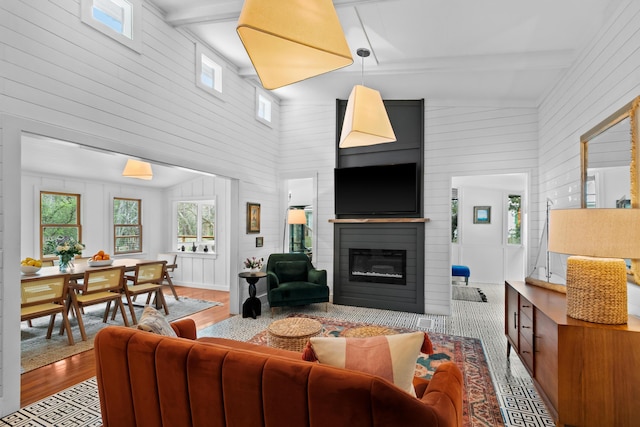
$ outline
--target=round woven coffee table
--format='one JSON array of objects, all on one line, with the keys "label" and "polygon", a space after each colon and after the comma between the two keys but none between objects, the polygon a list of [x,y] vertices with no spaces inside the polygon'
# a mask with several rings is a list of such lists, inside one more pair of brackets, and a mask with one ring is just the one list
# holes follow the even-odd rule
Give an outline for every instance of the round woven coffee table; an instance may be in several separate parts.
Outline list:
[{"label": "round woven coffee table", "polygon": [[322,328],[322,324],[316,320],[298,317],[292,317],[274,321],[270,324],[267,329],[268,346],[289,350],[301,352],[306,345],[309,338],[320,335]]}]

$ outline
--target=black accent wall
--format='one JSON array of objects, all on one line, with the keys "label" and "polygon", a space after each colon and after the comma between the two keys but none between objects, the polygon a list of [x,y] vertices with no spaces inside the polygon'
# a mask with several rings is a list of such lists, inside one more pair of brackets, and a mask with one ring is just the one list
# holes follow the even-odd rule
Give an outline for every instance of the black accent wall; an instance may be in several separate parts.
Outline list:
[{"label": "black accent wall", "polygon": [[[396,142],[373,145],[373,146],[342,149],[338,148],[347,102],[346,100],[336,100],[336,168],[408,163],[416,163],[418,168],[419,184],[418,188],[420,212],[412,217],[423,217],[423,209],[422,184],[424,180],[423,160],[424,156],[424,100],[385,100],[384,104],[396,137]],[[375,215],[360,215],[359,218],[378,217]],[[352,218],[355,216],[342,215],[337,218]],[[401,215],[385,215],[385,217],[401,217]]]},{"label": "black accent wall", "polygon": [[[333,303],[341,304],[420,313],[424,313],[424,292],[425,222],[409,222],[409,220],[424,217],[423,196],[424,168],[424,100],[398,100],[384,101],[397,141],[373,146],[342,149],[338,147],[347,100],[336,100],[336,168],[406,163],[416,163],[418,167],[419,183],[419,213],[412,215],[389,214],[381,215],[337,215],[336,219],[341,221],[334,223],[334,266]],[[349,280],[349,248],[399,250],[406,250],[406,283],[402,284]],[[390,222],[372,222],[389,218]],[[408,222],[402,222],[403,216]]]}]

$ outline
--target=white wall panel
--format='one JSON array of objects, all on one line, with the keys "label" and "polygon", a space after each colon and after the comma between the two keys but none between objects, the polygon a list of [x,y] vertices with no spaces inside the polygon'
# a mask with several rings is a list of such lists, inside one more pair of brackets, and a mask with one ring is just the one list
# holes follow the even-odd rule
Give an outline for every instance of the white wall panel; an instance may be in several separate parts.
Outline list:
[{"label": "white wall panel", "polygon": [[[475,102],[427,100],[425,116],[425,216],[432,219],[426,226],[426,312],[450,314],[450,267],[451,263],[450,244],[450,196],[451,178],[455,176],[486,175],[517,173],[531,174],[537,165],[537,112],[535,108],[488,102],[483,105]],[[499,247],[497,251],[502,258],[502,251]],[[466,252],[462,252],[461,259],[465,258]]]},{"label": "white wall panel", "polygon": [[[263,208],[261,235],[265,237],[265,245],[277,243],[278,227],[277,169],[280,108],[276,100],[272,107],[273,127],[267,127],[255,120],[255,86],[239,75],[233,66],[225,64],[223,100],[208,94],[195,86],[195,37],[183,30],[177,30],[164,22],[160,12],[145,2],[143,9],[143,45],[138,54],[79,21],[79,1],[56,0],[41,2],[11,0],[0,2],[0,108],[5,132],[3,143],[10,147],[2,151],[15,157],[2,159],[19,165],[19,135],[21,130],[44,129],[53,137],[66,136],[75,142],[148,159],[152,161],[177,165],[229,177],[238,181],[238,191],[225,214],[234,228],[222,234],[229,244],[232,238],[238,241],[223,261],[226,267],[200,271],[200,280],[208,280],[210,274],[223,286],[235,285],[241,257],[257,255],[254,236],[244,232],[244,221],[230,218],[243,215],[246,201],[259,202]],[[14,328],[6,329],[3,321],[2,342],[15,345],[20,339]],[[9,403],[0,409],[1,414],[16,408],[15,389]],[[19,182],[19,174],[7,175],[12,168],[3,168],[3,178]],[[20,218],[18,207],[8,218]],[[22,226],[17,222],[9,225],[19,230]],[[239,311],[239,306],[230,308],[232,313]],[[210,191],[195,188],[194,193]],[[231,292],[237,292],[237,286],[231,286]],[[11,375],[18,375],[14,365]]]},{"label": "white wall panel", "polygon": [[[580,160],[579,137],[628,102],[640,94],[640,28],[637,23],[640,18],[640,2],[626,1],[596,37],[578,57],[576,62],[542,100],[539,109],[539,192],[537,208],[540,228],[544,220],[547,198],[553,203],[552,208],[580,208]],[[640,292],[630,292],[628,296],[630,306],[636,314],[640,305]],[[638,286],[630,284],[630,290]]]}]

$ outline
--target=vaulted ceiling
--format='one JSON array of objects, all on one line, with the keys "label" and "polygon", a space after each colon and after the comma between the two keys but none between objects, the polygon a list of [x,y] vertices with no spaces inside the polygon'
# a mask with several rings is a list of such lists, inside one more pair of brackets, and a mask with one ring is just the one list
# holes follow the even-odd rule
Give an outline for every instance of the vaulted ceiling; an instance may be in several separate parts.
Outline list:
[{"label": "vaulted ceiling", "polygon": [[[364,64],[364,84],[379,90],[385,99],[493,99],[514,100],[537,105],[585,46],[591,42],[618,7],[622,0],[379,0],[333,0],[335,7],[354,58],[354,65],[276,90],[274,94],[284,101],[306,101],[346,99],[353,85],[361,83],[362,68]],[[151,0],[165,15],[165,20],[172,26],[190,31],[236,67],[242,76],[258,79],[236,32],[237,21],[243,4],[243,0]],[[360,47],[367,47],[373,53],[362,62],[355,52]]]}]

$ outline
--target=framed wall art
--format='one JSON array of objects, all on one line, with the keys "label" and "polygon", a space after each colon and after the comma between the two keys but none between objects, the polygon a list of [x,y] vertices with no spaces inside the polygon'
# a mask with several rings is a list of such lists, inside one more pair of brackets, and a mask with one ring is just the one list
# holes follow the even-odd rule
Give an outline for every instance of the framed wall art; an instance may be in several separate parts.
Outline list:
[{"label": "framed wall art", "polygon": [[256,237],[256,247],[263,247],[264,241],[263,242],[263,237]]},{"label": "framed wall art", "polygon": [[474,206],[474,211],[473,224],[490,224],[491,220],[491,206]]},{"label": "framed wall art", "polygon": [[247,204],[246,227],[246,231],[249,235],[249,233],[260,233],[260,204],[248,202]]}]

